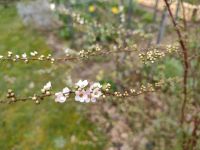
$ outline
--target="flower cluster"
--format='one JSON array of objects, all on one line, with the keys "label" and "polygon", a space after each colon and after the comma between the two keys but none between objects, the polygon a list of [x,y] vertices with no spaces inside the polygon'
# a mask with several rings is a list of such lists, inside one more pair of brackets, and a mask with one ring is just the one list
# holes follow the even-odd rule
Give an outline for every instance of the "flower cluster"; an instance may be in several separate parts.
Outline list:
[{"label": "flower cluster", "polygon": [[64,103],[70,95],[70,94],[74,93],[75,95],[75,101],[81,102],[85,102],[87,103],[92,102],[96,102],[97,99],[101,96],[102,96],[102,89],[101,91],[102,85],[100,83],[96,82],[92,84],[88,84],[90,83],[86,80],[79,80],[76,84],[75,91],[70,90],[68,87],[65,87],[62,91],[55,93],[55,101],[60,103]]},{"label": "flower cluster", "polygon": [[171,45],[167,45],[163,46],[161,45],[157,47],[152,47],[150,48],[145,52],[139,54],[139,58],[143,61],[142,62],[146,64],[148,62],[155,63],[155,61],[160,59],[164,57],[168,54],[177,53],[178,51],[178,47],[176,42],[175,44]]}]

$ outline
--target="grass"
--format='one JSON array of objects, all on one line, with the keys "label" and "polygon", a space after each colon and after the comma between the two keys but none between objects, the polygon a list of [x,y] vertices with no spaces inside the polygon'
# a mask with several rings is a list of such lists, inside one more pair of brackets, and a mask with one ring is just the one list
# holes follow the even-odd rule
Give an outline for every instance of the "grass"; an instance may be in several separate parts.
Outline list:
[{"label": "grass", "polygon": [[190,3],[194,5],[199,5],[200,4],[199,0],[183,0],[186,2]]},{"label": "grass", "polygon": [[[0,105],[0,149],[5,150],[15,149],[16,150],[53,150],[57,149],[70,150],[82,150],[103,149],[106,140],[100,129],[89,121],[85,113],[88,106],[71,103],[67,103],[63,105],[56,104],[50,99],[38,105],[36,105],[31,102],[26,102],[10,105]],[[0,62],[0,98],[5,97],[7,88],[12,88],[20,95],[28,95],[38,91],[47,81],[52,80],[57,87],[57,88],[64,84],[59,77],[63,74],[61,69],[57,69],[54,73],[48,73],[49,65],[45,64],[42,66],[36,63],[26,65],[21,63],[15,64],[7,64]],[[0,52],[2,54],[6,54],[9,49],[15,53],[22,53],[26,51],[27,55],[31,50],[40,50],[39,52],[44,54],[51,52],[45,42],[44,38],[38,33],[23,26],[22,22],[16,14],[16,9],[12,6],[5,8],[0,7]],[[88,133],[93,133],[97,140],[96,140]],[[39,73],[42,69],[44,73]]]}]

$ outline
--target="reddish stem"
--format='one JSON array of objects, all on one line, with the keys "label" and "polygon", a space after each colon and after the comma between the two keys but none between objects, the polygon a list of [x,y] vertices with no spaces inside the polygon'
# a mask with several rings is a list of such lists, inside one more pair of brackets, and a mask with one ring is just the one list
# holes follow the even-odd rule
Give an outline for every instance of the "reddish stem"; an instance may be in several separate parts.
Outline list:
[{"label": "reddish stem", "polygon": [[167,7],[167,9],[168,11],[173,24],[176,32],[178,36],[180,45],[182,49],[183,58],[184,62],[184,78],[183,83],[184,88],[183,90],[184,98],[181,110],[181,124],[183,124],[185,116],[185,109],[187,101],[187,86],[188,70],[189,66],[188,57],[188,51],[183,40],[183,38],[181,32],[178,27],[176,22],[173,16],[170,6],[168,2],[168,0],[164,0]]}]

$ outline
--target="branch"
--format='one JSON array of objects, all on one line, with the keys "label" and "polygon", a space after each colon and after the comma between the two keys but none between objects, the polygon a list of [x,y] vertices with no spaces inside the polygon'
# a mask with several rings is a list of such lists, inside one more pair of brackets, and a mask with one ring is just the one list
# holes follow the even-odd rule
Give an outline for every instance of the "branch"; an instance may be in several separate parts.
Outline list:
[{"label": "branch", "polygon": [[104,85],[101,85],[101,84],[97,82],[93,83],[86,80],[82,81],[83,80],[79,80],[75,85],[75,86],[70,88],[66,87],[61,90],[61,91],[57,92],[53,91],[51,82],[46,83],[39,93],[35,93],[29,96],[25,97],[18,97],[16,93],[11,89],[8,90],[7,94],[7,98],[0,100],[0,104],[12,104],[18,102],[32,101],[33,102],[37,104],[39,104],[45,99],[53,97],[55,98],[55,102],[63,103],[70,98],[74,97],[75,101],[85,102],[87,103],[92,102],[96,102],[97,99],[100,98],[112,97],[121,98],[135,97],[146,93],[150,93],[158,91],[162,86],[170,84],[170,85],[174,83],[175,82],[179,82],[179,78],[168,78],[170,79],[162,80],[158,81],[154,83],[153,84],[149,83],[145,85],[141,85],[140,87],[136,88],[131,88],[125,89],[122,91],[116,91],[114,92],[110,91],[111,87],[112,86],[108,83]]},{"label": "branch", "polygon": [[149,48],[145,49],[139,49],[137,45],[133,45],[129,47],[118,47],[118,49],[114,50],[103,49],[99,47],[95,47],[95,49],[83,50],[80,51],[75,54],[68,54],[68,52],[65,56],[59,57],[54,57],[50,54],[44,55],[38,54],[38,51],[30,52],[30,55],[29,55],[25,53],[21,55],[19,54],[14,54],[10,51],[9,50],[7,55],[0,55],[0,63],[3,62],[23,62],[27,64],[31,62],[37,62],[44,63],[42,62],[54,63],[74,61],[82,61],[87,60],[93,57],[101,56],[105,56],[122,53],[129,53],[137,52],[140,59],[145,63],[149,61],[153,63],[154,62],[158,59],[164,57],[165,55],[174,53],[178,52],[178,48],[177,44],[172,44],[174,45],[165,45],[153,46]]},{"label": "branch", "polygon": [[187,101],[187,82],[189,65],[188,56],[188,51],[183,40],[183,38],[181,32],[178,27],[176,22],[173,16],[170,6],[168,2],[168,0],[164,0],[167,7],[167,9],[168,11],[173,24],[176,32],[178,36],[180,45],[182,49],[182,51],[184,62],[184,78],[183,80],[184,88],[183,90],[184,98],[181,110],[181,124],[183,124],[185,116],[185,109]]}]

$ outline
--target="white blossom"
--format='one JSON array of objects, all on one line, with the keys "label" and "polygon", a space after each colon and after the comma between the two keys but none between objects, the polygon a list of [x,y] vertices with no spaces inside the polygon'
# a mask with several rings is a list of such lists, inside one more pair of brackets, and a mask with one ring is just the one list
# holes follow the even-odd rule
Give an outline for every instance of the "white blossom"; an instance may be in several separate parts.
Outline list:
[{"label": "white blossom", "polygon": [[97,88],[92,91],[92,96],[96,98],[99,98],[102,94],[101,90]]},{"label": "white blossom", "polygon": [[36,51],[32,52],[36,55],[39,53]]},{"label": "white blossom", "polygon": [[31,57],[32,56],[33,56],[37,55],[33,52],[30,52]]},{"label": "white blossom", "polygon": [[11,55],[14,54],[10,51],[8,51],[8,55]]},{"label": "white blossom", "polygon": [[83,88],[87,86],[88,85],[88,81],[86,80],[81,81],[83,80],[79,80],[76,84],[76,86],[80,87],[78,88]]},{"label": "white blossom", "polygon": [[55,93],[55,102],[64,103],[67,99],[69,96],[71,90],[67,87],[66,87],[61,91],[63,92],[59,92]]},{"label": "white blossom", "polygon": [[44,85],[43,89],[46,91],[50,90],[52,86],[50,81],[45,85]]},{"label": "white blossom", "polygon": [[98,89],[102,88],[102,85],[100,83],[96,82],[94,83],[90,86],[90,90],[92,90],[98,88]]},{"label": "white blossom", "polygon": [[18,59],[21,57],[19,55],[15,55],[15,58]]},{"label": "white blossom", "polygon": [[66,96],[64,97],[69,97],[69,95],[71,91],[68,87],[65,87],[62,91],[62,93]]},{"label": "white blossom", "polygon": [[70,89],[67,87],[66,86],[63,90],[63,94],[69,94],[70,93]]},{"label": "white blossom", "polygon": [[80,102],[84,102],[88,101],[88,95],[86,91],[84,90],[79,90],[75,92],[76,96],[75,94],[75,100]]},{"label": "white blossom", "polygon": [[90,90],[88,93],[88,100],[85,102],[96,102],[96,98],[94,96],[91,92]]},{"label": "white blossom", "polygon": [[22,53],[22,58],[26,59],[27,57],[26,53],[24,53],[23,55]]},{"label": "white blossom", "polygon": [[64,95],[62,92],[57,92],[59,93],[55,93],[55,102],[64,103],[66,101],[67,97],[65,96]]}]

